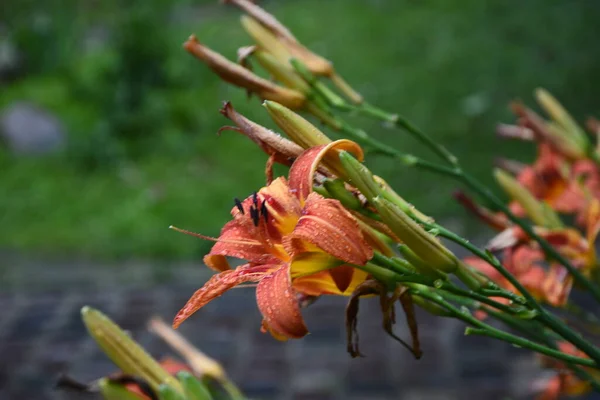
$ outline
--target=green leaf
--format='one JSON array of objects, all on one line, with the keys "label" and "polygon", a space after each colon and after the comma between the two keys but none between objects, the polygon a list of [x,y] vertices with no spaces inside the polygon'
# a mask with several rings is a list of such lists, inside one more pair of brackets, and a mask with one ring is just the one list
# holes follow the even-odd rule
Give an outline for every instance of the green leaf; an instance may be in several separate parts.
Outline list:
[{"label": "green leaf", "polygon": [[178,378],[183,387],[187,400],[211,400],[213,399],[207,387],[200,381],[190,373],[186,371],[182,371],[177,374]]}]

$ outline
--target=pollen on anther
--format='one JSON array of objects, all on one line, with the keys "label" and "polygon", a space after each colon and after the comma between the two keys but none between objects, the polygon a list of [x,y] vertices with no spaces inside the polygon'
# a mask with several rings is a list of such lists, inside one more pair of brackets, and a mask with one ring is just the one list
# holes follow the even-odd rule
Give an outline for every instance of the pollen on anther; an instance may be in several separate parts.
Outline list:
[{"label": "pollen on anther", "polygon": [[260,219],[259,213],[257,209],[253,206],[249,208],[250,212],[250,213],[254,226],[258,227]]},{"label": "pollen on anther", "polygon": [[241,214],[245,214],[245,212],[243,206],[241,202],[238,198],[234,198],[235,205],[240,212]]},{"label": "pollen on anther", "polygon": [[266,223],[267,221],[268,223],[268,210],[266,206],[266,202],[264,201],[263,200],[260,211]]}]

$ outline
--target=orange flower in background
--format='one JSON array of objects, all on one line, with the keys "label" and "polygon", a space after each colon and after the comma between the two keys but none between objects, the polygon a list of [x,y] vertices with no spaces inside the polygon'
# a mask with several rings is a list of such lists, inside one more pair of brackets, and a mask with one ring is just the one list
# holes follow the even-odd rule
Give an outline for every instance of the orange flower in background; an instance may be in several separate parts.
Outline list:
[{"label": "orange flower in background", "polygon": [[[572,278],[560,264],[552,263],[547,266],[544,253],[539,248],[530,246],[526,244],[522,244],[504,250],[502,259],[503,265],[538,301],[542,301],[554,306],[562,306],[567,302],[572,286]],[[464,262],[487,276],[494,282],[500,286],[511,291],[518,292],[515,287],[487,262],[477,257],[466,257]],[[505,303],[507,299],[494,299]]]},{"label": "orange flower in background", "polygon": [[[257,283],[256,296],[259,309],[263,316],[263,328],[270,331],[276,338],[300,338],[308,333],[300,312],[297,293],[314,296],[324,294],[350,295],[356,287],[368,277],[366,273],[351,266],[365,264],[373,257],[373,250],[364,237],[358,222],[337,200],[327,199],[312,191],[312,183],[320,160],[337,148],[348,149],[353,142],[340,141],[306,150],[292,165],[289,181],[282,177],[276,179],[269,185],[242,201],[236,200],[236,205],[232,210],[233,220],[226,224],[215,244],[204,260],[207,266],[219,272],[195,293],[174,319],[173,326],[177,327],[187,318],[206,304],[233,287],[249,282]],[[231,269],[226,257],[233,257],[247,260],[244,265]]]},{"label": "orange flower in background", "polygon": [[[590,198],[600,198],[600,173],[596,165],[591,160],[577,160],[570,164],[563,156],[555,152],[547,143],[540,143],[538,157],[533,165],[524,167],[516,176],[517,180],[539,200],[544,201],[556,211],[565,214],[576,214],[578,218],[578,223],[583,224],[584,213]],[[518,216],[526,216],[525,212],[519,204],[513,201],[508,207]]]},{"label": "orange flower in background", "polygon": [[[558,373],[551,378],[538,383],[539,393],[535,400],[557,400],[564,396],[580,396],[590,391],[591,387],[590,383],[579,378],[560,361],[544,356],[540,356],[542,363],[545,367],[555,369]],[[567,354],[583,358],[589,358],[585,353],[576,348],[572,343],[562,341],[558,343],[558,350]],[[598,378],[598,371],[592,368],[585,368],[587,372]]]}]

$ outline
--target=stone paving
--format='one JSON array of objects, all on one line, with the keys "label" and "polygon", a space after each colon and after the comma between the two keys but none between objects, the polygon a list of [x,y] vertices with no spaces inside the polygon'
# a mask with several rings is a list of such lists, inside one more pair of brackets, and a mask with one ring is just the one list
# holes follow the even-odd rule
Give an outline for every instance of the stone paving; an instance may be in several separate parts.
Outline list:
[{"label": "stone paving", "polygon": [[[382,332],[377,300],[366,300],[361,304],[359,329],[363,358],[351,359],[345,351],[344,313],[345,299],[325,296],[303,311],[311,334],[302,340],[281,343],[259,332],[260,319],[254,298],[254,289],[234,289],[207,306],[182,325],[181,332],[198,347],[221,362],[249,397],[257,399],[313,400],[340,399],[354,400],[416,399],[531,399],[531,381],[541,376],[532,354],[482,337],[464,337],[462,325],[456,321],[418,314],[424,357],[417,361],[404,349]],[[101,309],[127,330],[155,356],[168,354],[167,346],[145,329],[146,321],[155,314],[170,320],[199,284],[209,276],[202,267],[194,265],[169,266],[169,272],[159,272],[161,267],[149,267],[143,263],[132,263],[118,267],[71,263],[48,262],[47,267],[29,274],[26,267],[4,271],[0,296],[0,399],[22,400],[39,399],[94,399],[94,396],[54,390],[53,385],[60,372],[66,372],[81,381],[92,380],[116,370],[88,336],[80,320],[79,309],[86,304]],[[409,334],[399,321],[396,331],[405,337]],[[138,279],[125,286],[124,277]]]}]

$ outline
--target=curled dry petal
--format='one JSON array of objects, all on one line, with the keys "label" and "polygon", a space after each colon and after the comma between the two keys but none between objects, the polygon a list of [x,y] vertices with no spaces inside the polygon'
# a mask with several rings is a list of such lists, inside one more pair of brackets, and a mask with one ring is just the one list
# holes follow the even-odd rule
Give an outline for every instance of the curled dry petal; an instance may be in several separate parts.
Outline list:
[{"label": "curled dry petal", "polygon": [[207,283],[201,288],[196,291],[181,310],[176,315],[173,322],[173,328],[177,328],[180,324],[205,305],[228,290],[243,283],[250,282],[259,282],[269,269],[278,266],[253,266],[246,264],[235,269],[224,271],[211,277]]},{"label": "curled dry petal", "polygon": [[339,157],[340,152],[345,151],[352,153],[354,157],[360,161],[364,160],[364,153],[361,147],[356,143],[347,139],[342,139],[330,143],[317,146],[308,149],[301,154],[292,166],[289,173],[290,185],[291,189],[297,191],[298,196],[302,199],[306,199],[311,192],[314,180],[314,176],[321,163],[330,171],[337,176],[345,176]]},{"label": "curled dry petal", "polygon": [[200,43],[193,34],[184,44],[186,50],[205,63],[218,75],[224,80],[234,85],[247,89],[262,98],[276,101],[293,109],[298,109],[303,107],[306,99],[304,95],[298,91],[282,87],[275,84],[254,74],[245,68],[229,60]]},{"label": "curled dry petal", "polygon": [[270,274],[264,276],[257,287],[256,292],[258,306],[263,316],[264,320],[270,331],[288,338],[300,338],[306,335],[308,332],[301,315],[296,293],[292,287],[289,269],[289,263],[281,266]]},{"label": "curled dry petal", "polygon": [[[379,296],[381,311],[383,315],[383,328],[390,336],[400,343],[406,348],[418,359],[421,357],[421,353],[418,336],[418,330],[411,298],[407,292],[401,289],[397,289],[391,296],[387,297],[387,289],[382,283],[375,280],[368,280],[358,286],[352,294],[346,308],[346,320],[347,350],[353,358],[355,357],[362,356],[359,349],[359,338],[357,329],[359,306],[359,300],[361,296],[375,295]],[[393,326],[396,322],[395,315],[394,304],[400,297],[403,308],[406,314],[407,321],[412,339],[412,346],[408,344],[393,332]]]},{"label": "curled dry petal", "polygon": [[325,252],[332,255],[338,259],[351,264],[363,265],[373,257],[373,251],[364,238],[357,222],[351,214],[337,200],[324,198],[320,195],[313,192],[308,196],[301,216],[294,230],[289,236],[290,240],[284,244],[290,254],[298,254],[307,250],[307,244],[316,246]]}]

